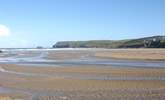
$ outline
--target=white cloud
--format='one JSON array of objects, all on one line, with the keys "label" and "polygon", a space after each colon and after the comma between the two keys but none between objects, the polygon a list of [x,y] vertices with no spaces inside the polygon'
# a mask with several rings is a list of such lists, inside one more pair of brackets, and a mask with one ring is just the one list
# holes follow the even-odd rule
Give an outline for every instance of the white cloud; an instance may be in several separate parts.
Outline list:
[{"label": "white cloud", "polygon": [[10,29],[6,26],[2,24],[0,24],[0,37],[5,37],[10,36]]}]

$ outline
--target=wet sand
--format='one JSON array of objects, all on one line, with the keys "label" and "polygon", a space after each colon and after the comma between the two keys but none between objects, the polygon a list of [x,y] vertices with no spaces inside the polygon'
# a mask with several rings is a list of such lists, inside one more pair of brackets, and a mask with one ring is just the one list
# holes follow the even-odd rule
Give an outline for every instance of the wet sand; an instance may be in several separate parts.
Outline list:
[{"label": "wet sand", "polygon": [[[0,66],[0,100],[133,100],[137,100],[141,99],[148,100],[163,100],[165,97],[165,80],[163,80],[165,77],[165,68],[148,68],[142,67],[138,68],[132,67],[119,67],[111,65],[105,65],[107,66],[102,65],[92,64],[93,65],[85,64],[49,64],[37,64],[5,64],[1,63]],[[93,58],[99,58],[99,60],[106,59],[110,59],[107,57],[103,58],[99,56],[96,57],[96,54],[101,52],[101,50],[71,50],[67,51],[65,50],[63,51],[47,51],[46,55],[42,56],[35,53],[34,58],[38,59],[49,59],[57,61],[83,60],[87,60]],[[102,50],[102,53],[107,52],[106,50]],[[20,58],[23,56],[21,54]],[[35,57],[37,55],[40,57]]]},{"label": "wet sand", "polygon": [[163,68],[156,69],[154,68],[131,68],[127,67],[123,68],[121,67],[117,68],[112,66],[108,66],[104,67],[105,66],[89,65],[83,65],[85,66],[80,65],[76,65],[72,66],[68,65],[59,66],[47,65],[41,67],[33,65],[29,65],[13,64],[2,64],[1,63],[0,68],[5,70],[9,73],[15,72],[15,74],[18,73],[25,73],[38,74],[42,75],[58,76],[58,74],[62,76],[62,74],[66,74],[85,75],[101,75],[110,76],[127,77],[131,76],[140,77],[165,77],[165,69]]},{"label": "wet sand", "polygon": [[77,51],[73,50],[68,50],[70,51],[63,50],[55,52],[54,51],[50,52],[49,51],[48,59],[64,60],[69,59],[74,59],[86,57],[92,57],[110,59],[108,58],[123,59],[129,59],[133,60],[131,59],[140,60],[165,60],[165,49],[145,49],[141,48],[143,49],[91,49],[75,50]]},{"label": "wet sand", "polygon": [[70,59],[74,60],[77,59],[90,57],[94,56],[95,50],[93,52],[93,49],[85,49],[81,50],[66,50],[54,51],[50,51],[48,54],[47,59],[60,60],[72,60]]},{"label": "wet sand", "polygon": [[108,51],[104,51],[96,52],[95,55],[96,57],[103,58],[108,58],[123,59],[129,59],[144,60],[163,60],[164,62],[165,58],[165,49],[117,49],[115,50],[116,49]]},{"label": "wet sand", "polygon": [[[14,95],[12,98],[19,97],[15,95],[20,94],[19,98],[24,98],[29,96],[29,98],[33,98],[33,100],[50,100],[47,98],[53,98],[53,100],[77,100],[78,98],[82,98],[82,100],[90,100],[92,99],[97,100],[101,100],[118,99],[116,98],[123,100],[124,97],[127,100],[131,100],[137,97],[142,99],[149,100],[154,97],[160,100],[163,100],[165,91],[165,81],[159,80],[107,80],[106,76],[110,75],[120,77],[127,77],[131,76],[142,77],[165,77],[164,69],[147,69],[141,68],[143,69],[129,68],[115,68],[111,67],[101,68],[97,66],[84,66],[86,67],[80,66],[76,67],[70,66],[52,67],[54,66],[43,66],[41,67],[29,65],[20,65],[4,64],[0,64],[1,68],[2,68],[8,72],[0,72],[0,80],[1,86],[6,88],[13,89],[13,92],[4,95]],[[85,77],[98,76],[103,75],[105,77],[103,80],[97,79],[80,79],[85,76]],[[29,73],[29,75],[25,74],[21,74],[11,73],[9,72],[25,73]],[[35,73],[36,75],[31,74]],[[81,77],[78,76],[81,74]],[[14,91],[18,91],[17,93]],[[133,95],[129,95],[133,93]]]}]

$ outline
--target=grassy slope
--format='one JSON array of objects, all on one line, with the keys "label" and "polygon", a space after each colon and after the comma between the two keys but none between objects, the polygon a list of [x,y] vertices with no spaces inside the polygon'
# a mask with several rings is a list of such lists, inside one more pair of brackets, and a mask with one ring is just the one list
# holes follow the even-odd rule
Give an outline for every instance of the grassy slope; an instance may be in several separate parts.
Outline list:
[{"label": "grassy slope", "polygon": [[137,48],[144,47],[144,40],[152,40],[153,38],[160,39],[161,41],[161,46],[159,47],[165,47],[165,36],[155,36],[151,37],[147,37],[138,39],[120,40],[99,40],[83,41],[64,41],[58,42],[52,47],[57,48],[69,48],[67,47],[74,48]]}]

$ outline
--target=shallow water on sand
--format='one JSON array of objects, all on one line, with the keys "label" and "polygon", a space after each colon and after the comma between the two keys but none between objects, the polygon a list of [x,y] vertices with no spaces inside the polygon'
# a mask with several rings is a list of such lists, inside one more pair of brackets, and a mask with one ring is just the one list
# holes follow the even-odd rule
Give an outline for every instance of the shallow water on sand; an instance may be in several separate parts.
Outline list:
[{"label": "shallow water on sand", "polygon": [[[107,66],[124,67],[129,67],[146,68],[165,68],[165,61],[155,61],[137,60],[131,60],[113,59],[101,59],[90,57],[85,57],[87,58],[81,57],[79,59],[63,60],[53,60],[47,59],[47,56],[49,52],[50,51],[46,50],[42,49],[44,50],[27,51],[29,50],[16,50],[12,52],[13,51],[8,51],[4,52],[4,56],[5,55],[11,55],[6,57],[0,58],[0,63],[3,64],[35,64],[35,65],[39,64],[39,66],[43,64],[52,65],[100,65]],[[1,54],[2,56],[3,54],[3,53]]]},{"label": "shallow water on sand", "polygon": [[[32,66],[35,67],[62,67],[60,66],[66,67],[72,65],[72,66],[81,65],[97,65],[97,67],[106,67],[112,66],[116,68],[117,67],[123,67],[149,68],[165,68],[165,61],[154,61],[136,60],[132,60],[112,59],[100,59],[92,57],[80,57],[79,59],[61,60],[51,60],[47,59],[47,57],[49,52],[50,51],[46,49],[40,50],[34,49],[36,50],[27,50],[21,49],[23,50],[15,50],[5,51],[4,53],[0,54],[0,64],[18,64],[23,66],[24,67]],[[37,73],[19,72],[11,71],[4,69],[0,66],[0,72],[3,73],[16,74],[22,76],[42,76],[40,77],[46,76],[50,76],[59,77],[76,79],[103,80],[158,80],[165,81],[165,77],[130,77],[132,76],[124,77],[116,77],[108,75],[97,75],[87,74],[83,74],[77,73],[79,74],[69,73],[71,74],[63,73],[57,73],[51,74],[41,73]],[[48,96],[50,95],[57,96],[55,95],[59,96],[63,95],[62,92],[50,91],[52,92],[42,91],[36,91],[25,89],[25,90],[0,87],[0,93],[22,93],[26,95],[24,99],[22,100],[37,100],[35,99],[39,96]]]}]

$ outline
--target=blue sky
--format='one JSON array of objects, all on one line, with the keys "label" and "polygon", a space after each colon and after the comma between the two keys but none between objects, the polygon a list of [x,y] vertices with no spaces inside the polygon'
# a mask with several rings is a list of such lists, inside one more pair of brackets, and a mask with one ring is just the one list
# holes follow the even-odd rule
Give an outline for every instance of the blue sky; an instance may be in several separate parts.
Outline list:
[{"label": "blue sky", "polygon": [[53,45],[56,41],[77,40],[96,40],[100,39],[113,40],[135,38],[147,36],[160,35],[165,35],[165,0],[0,0],[0,47],[32,47],[41,46],[48,47]]}]

